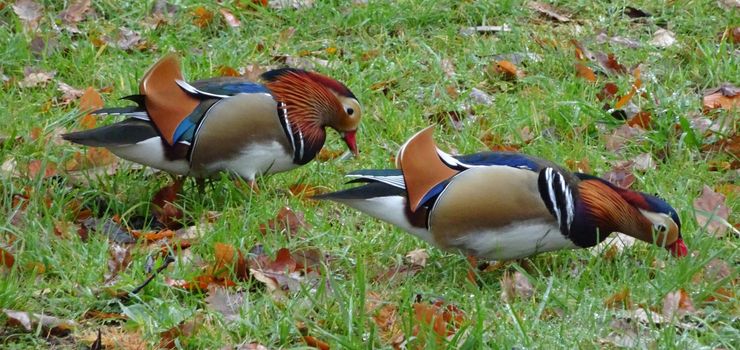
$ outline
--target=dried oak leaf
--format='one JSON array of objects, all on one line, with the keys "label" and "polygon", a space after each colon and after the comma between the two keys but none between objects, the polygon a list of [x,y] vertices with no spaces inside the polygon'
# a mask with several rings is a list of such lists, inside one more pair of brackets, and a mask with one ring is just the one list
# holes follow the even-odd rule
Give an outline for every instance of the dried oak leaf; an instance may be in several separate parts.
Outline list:
[{"label": "dried oak leaf", "polygon": [[701,195],[695,199],[693,204],[695,211],[695,217],[699,225],[706,228],[708,232],[718,237],[722,237],[731,226],[727,221],[729,214],[729,209],[725,202],[725,196],[714,191],[709,186],[704,185]]},{"label": "dried oak leaf", "polygon": [[152,200],[152,212],[159,222],[168,228],[177,229],[181,227],[180,221],[183,217],[184,213],[177,207],[173,204],[176,200],[178,194],[182,189],[184,180],[177,180],[172,184],[164,187],[155,194]]},{"label": "dried oak leaf", "polygon": [[576,63],[575,66],[576,72],[576,76],[590,82],[595,82],[596,78],[595,74],[591,68],[581,63]]},{"label": "dried oak leaf", "polygon": [[678,41],[675,37],[675,33],[662,28],[657,30],[654,34],[653,38],[651,39],[649,43],[654,46],[660,48],[666,48],[674,45]]},{"label": "dried oak leaf", "polygon": [[202,6],[197,6],[191,13],[193,17],[193,22],[196,26],[200,28],[204,28],[210,25],[213,20],[214,15],[211,11]]},{"label": "dried oak leaf", "polygon": [[219,11],[223,17],[227,25],[232,28],[237,28],[241,26],[241,23],[239,19],[232,13],[226,9],[222,8]]},{"label": "dried oak leaf", "polygon": [[715,109],[720,109],[730,110],[736,108],[740,105],[740,88],[737,87],[731,84],[722,84],[720,87],[703,91],[703,109],[705,113]]},{"label": "dried oak leaf", "polygon": [[52,316],[8,309],[3,309],[3,312],[7,318],[7,325],[15,327],[21,327],[25,330],[31,332],[41,328],[45,336],[52,336],[63,337],[69,335],[76,326],[76,322],[69,320],[65,320]]},{"label": "dried oak leaf", "polygon": [[309,229],[312,227],[305,220],[303,212],[299,211],[295,211],[288,207],[282,207],[274,219],[270,219],[266,224],[260,224],[260,232],[265,235],[269,232],[283,232],[292,236],[298,233],[302,229]]},{"label": "dried oak leaf", "polygon": [[526,6],[549,18],[558,22],[565,23],[571,20],[568,15],[561,14],[562,11],[557,9],[551,5],[543,3],[536,1],[531,1]]},{"label": "dried oak leaf", "polygon": [[513,274],[506,273],[502,276],[501,283],[501,299],[510,303],[516,298],[529,299],[534,295],[534,287],[526,276],[516,270]]},{"label": "dried oak leaf", "polygon": [[525,76],[524,72],[520,70],[512,63],[503,59],[502,61],[497,61],[490,64],[487,70],[490,75],[495,76],[499,76],[506,80],[515,80],[521,78]]},{"label": "dried oak leaf", "polygon": [[116,243],[112,243],[109,248],[110,259],[108,261],[108,271],[104,276],[104,285],[107,287],[114,285],[117,281],[117,277],[130,266],[132,260],[131,253],[131,245],[125,246]]},{"label": "dried oak leaf", "polygon": [[662,316],[667,320],[671,320],[675,317],[677,319],[683,318],[683,316],[695,313],[696,311],[688,294],[685,290],[681,289],[667,294],[663,300]]},{"label": "dried oak leaf", "polygon": [[47,72],[42,70],[29,67],[25,67],[24,70],[24,79],[18,83],[21,88],[28,88],[35,87],[40,85],[43,86],[50,81],[51,81],[56,74],[56,71]]},{"label": "dried oak leaf", "polygon": [[91,0],[77,0],[72,3],[64,10],[59,14],[59,18],[61,19],[64,24],[71,25],[75,24],[83,20],[86,14],[90,9],[91,4]]},{"label": "dried oak leaf", "polygon": [[38,27],[39,21],[43,14],[44,7],[38,3],[32,0],[17,0],[12,6],[14,12],[19,18],[23,24],[26,29],[30,30],[34,30]]},{"label": "dried oak leaf", "polygon": [[419,339],[423,341],[423,333],[420,333],[421,327],[432,329],[438,340],[444,339],[450,336],[455,335],[465,321],[466,317],[465,313],[456,306],[452,304],[447,304],[440,300],[431,303],[419,302],[413,304],[415,322],[417,323],[414,327],[413,331],[415,336]]},{"label": "dried oak leaf", "polygon": [[276,9],[303,9],[313,7],[315,4],[315,0],[269,0],[267,5],[271,8]]},{"label": "dried oak leaf", "polygon": [[405,255],[406,260],[410,265],[424,267],[429,256],[428,252],[424,249],[414,249]]}]

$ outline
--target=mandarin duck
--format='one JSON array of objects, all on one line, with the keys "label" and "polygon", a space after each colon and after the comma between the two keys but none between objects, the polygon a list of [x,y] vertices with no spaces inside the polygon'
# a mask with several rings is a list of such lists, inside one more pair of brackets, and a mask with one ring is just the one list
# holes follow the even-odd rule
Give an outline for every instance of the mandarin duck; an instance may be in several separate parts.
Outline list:
[{"label": "mandarin duck", "polygon": [[123,115],[128,119],[106,126],[62,135],[66,140],[83,145],[106,148],[119,157],[178,175],[206,178],[220,171],[230,172],[252,183],[256,175],[286,171],[310,162],[322,148],[326,138],[325,126],[331,127],[340,133],[351,152],[357,156],[356,133],[361,117],[361,108],[355,96],[344,84],[321,74],[290,68],[272,70],[262,74],[258,83],[242,77],[222,77],[200,80],[189,83],[184,81],[177,56],[169,55],[157,62],[144,76],[139,85],[139,94],[125,97],[138,105],[124,108],[104,108],[91,113],[98,115]]},{"label": "mandarin duck", "polygon": [[681,224],[675,209],[656,196],[621,188],[601,178],[581,173],[572,173],[549,161],[520,153],[487,152],[461,156],[452,156],[438,149],[432,137],[433,128],[429,127],[410,138],[401,148],[396,159],[398,169],[356,171],[347,176],[364,185],[316,197],[339,202],[399,227],[440,248],[462,252],[468,256],[497,260],[517,259],[553,250],[592,247],[605,239],[613,232],[621,232],[637,239],[666,247],[674,256],[686,256],[687,250],[681,236]]}]

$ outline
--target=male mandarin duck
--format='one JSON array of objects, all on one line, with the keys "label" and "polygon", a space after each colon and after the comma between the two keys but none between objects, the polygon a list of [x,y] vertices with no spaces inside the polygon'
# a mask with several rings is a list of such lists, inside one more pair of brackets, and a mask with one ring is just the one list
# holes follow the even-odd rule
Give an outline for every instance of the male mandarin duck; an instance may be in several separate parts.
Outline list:
[{"label": "male mandarin duck", "polygon": [[365,185],[323,195],[317,197],[342,203],[399,227],[440,248],[459,251],[469,256],[498,260],[517,259],[549,251],[595,246],[613,232],[620,232],[644,241],[664,246],[676,256],[686,256],[687,249],[681,237],[681,224],[676,211],[663,200],[655,196],[618,187],[603,179],[590,175],[570,172],[546,160],[518,153],[488,152],[453,157],[435,147],[431,126],[411,137],[401,148],[397,157],[397,166],[401,169],[355,171],[347,176]]},{"label": "male mandarin duck", "polygon": [[361,108],[355,96],[344,84],[321,74],[290,68],[277,69],[261,74],[261,82],[254,82],[242,77],[223,77],[200,80],[189,83],[184,81],[177,56],[169,55],[157,62],[144,76],[139,86],[140,94],[124,98],[137,103],[137,107],[107,108],[92,112],[97,115],[114,114],[129,117],[120,122],[90,130],[75,132],[63,135],[64,139],[87,146],[104,147],[120,157],[174,174],[204,178],[221,171],[233,173],[252,183],[256,175],[290,170],[311,161],[323,146],[326,136],[325,126],[331,127],[341,134],[349,149],[357,156],[356,133],[361,117]]}]

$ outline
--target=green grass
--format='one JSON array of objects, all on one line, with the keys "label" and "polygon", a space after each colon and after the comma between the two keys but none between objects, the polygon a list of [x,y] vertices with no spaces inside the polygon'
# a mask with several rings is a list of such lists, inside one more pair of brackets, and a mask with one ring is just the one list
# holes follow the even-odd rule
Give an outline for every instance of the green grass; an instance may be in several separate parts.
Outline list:
[{"label": "green grass", "polygon": [[[610,322],[622,311],[604,308],[604,299],[629,286],[633,303],[660,309],[665,294],[684,288],[694,301],[702,328],[684,331],[673,326],[647,326],[643,346],[651,348],[739,348],[738,299],[706,305],[701,301],[719,286],[736,289],[737,273],[722,283],[691,280],[714,257],[737,266],[737,238],[716,239],[696,223],[691,205],[703,186],[737,181],[737,171],[709,171],[708,161],[732,161],[730,155],[700,152],[701,134],[695,142],[674,132],[674,123],[701,110],[701,90],[725,82],[740,83],[737,47],[717,41],[717,33],[740,23],[740,12],[718,8],[715,1],[622,2],[560,1],[557,6],[574,14],[575,23],[556,24],[529,11],[522,1],[373,1],[362,7],[347,1],[318,1],[316,7],[299,10],[242,10],[229,0],[224,4],[242,20],[239,29],[224,26],[216,6],[205,6],[216,13],[213,23],[204,29],[193,25],[191,12],[198,4],[184,0],[169,24],[153,29],[144,25],[152,4],[108,0],[92,2],[98,17],[79,23],[81,35],[57,34],[52,27],[65,3],[44,0],[46,9],[37,33],[43,38],[58,40],[57,48],[38,56],[28,46],[34,35],[26,31],[9,4],[0,10],[1,73],[13,79],[0,87],[0,132],[9,138],[0,145],[0,161],[15,160],[20,167],[35,159],[64,165],[81,147],[61,142],[35,142],[28,136],[35,127],[51,134],[58,127],[75,130],[79,116],[73,105],[45,107],[46,102],[60,98],[56,80],[78,87],[113,88],[104,98],[109,103],[136,90],[141,74],[160,57],[173,50],[183,56],[183,70],[189,79],[212,76],[220,66],[272,65],[273,45],[281,46],[273,53],[298,56],[300,52],[339,48],[341,55],[317,55],[332,62],[330,68],[318,68],[348,85],[362,102],[364,119],[358,135],[362,157],[345,161],[314,162],[294,171],[259,179],[260,194],[245,193],[226,179],[217,180],[201,194],[191,182],[179,202],[187,216],[196,220],[211,210],[222,214],[191,248],[192,254],[212,263],[214,243],[225,242],[246,251],[259,242],[271,255],[280,248],[317,247],[334,258],[321,270],[327,288],[299,292],[275,301],[258,281],[242,282],[234,290],[243,291],[245,302],[240,319],[226,323],[219,314],[206,308],[203,295],[167,286],[164,277],[189,279],[201,272],[198,263],[175,263],[133,299],[123,302],[100,292],[108,265],[108,239],[93,232],[86,243],[73,236],[62,240],[53,233],[56,222],[72,220],[66,204],[74,198],[99,210],[99,199],[109,204],[102,217],[121,216],[125,221],[148,214],[150,197],[171,179],[166,175],[137,171],[124,162],[113,176],[91,177],[89,184],[76,187],[65,173],[53,180],[1,174],[0,246],[15,254],[16,264],[0,278],[0,308],[43,313],[79,322],[75,335],[103,327],[100,321],[82,319],[87,310],[124,312],[131,318],[121,326],[128,332],[138,331],[151,346],[159,343],[160,333],[198,315],[204,324],[196,334],[177,344],[187,348],[215,348],[255,341],[272,348],[304,348],[296,322],[305,322],[311,334],[337,348],[389,348],[364,306],[370,291],[399,306],[401,329],[410,336],[415,323],[412,306],[418,294],[426,301],[441,298],[466,312],[466,321],[458,336],[445,343],[427,342],[427,348],[601,348],[599,341],[611,332]],[[532,258],[528,274],[535,289],[534,297],[506,303],[499,297],[502,271],[481,274],[480,288],[468,284],[466,258],[436,249],[392,227],[335,204],[308,202],[286,194],[287,187],[298,182],[340,189],[343,174],[354,169],[389,167],[397,149],[411,134],[432,123],[424,116],[459,108],[474,86],[492,94],[492,105],[474,105],[475,117],[461,129],[438,127],[435,136],[441,148],[465,154],[487,149],[480,137],[489,132],[505,139],[527,126],[535,136],[521,151],[557,161],[588,159],[595,174],[607,173],[612,163],[645,152],[669,154],[656,170],[638,174],[633,189],[660,194],[680,212],[686,244],[695,255],[678,261],[661,249],[639,243],[610,261],[584,250],[549,253]],[[633,80],[629,77],[600,77],[597,85],[575,78],[572,39],[578,39],[593,51],[613,52],[628,68],[642,63],[644,86],[654,99],[636,98],[637,104],[653,113],[655,124],[643,143],[633,142],[619,155],[604,149],[604,136],[622,124],[603,111],[595,96],[607,80],[616,82],[624,93]],[[76,336],[60,341],[2,325],[0,343],[5,349],[80,347]],[[274,217],[283,205],[304,212],[312,228],[292,237],[260,234],[259,225]],[[485,74],[494,54],[531,51],[542,58],[521,65],[527,76],[512,83]],[[430,251],[429,264],[415,276],[392,283],[373,281],[374,276],[401,262],[408,251],[421,247]],[[154,49],[141,52],[95,47],[91,39],[115,34],[120,26],[136,30]],[[147,278],[144,267],[153,248],[141,244],[133,249],[132,263],[115,287],[129,290]],[[25,66],[58,72],[46,87],[19,88]],[[679,44],[660,50],[647,44],[659,23],[676,33]],[[642,41],[643,47],[635,49],[593,42],[593,37],[601,31]],[[460,36],[459,30],[470,25],[511,25],[512,31],[489,35]],[[20,223],[11,222],[13,193],[33,193]],[[620,13],[627,4],[654,14],[646,23],[631,22]],[[448,78],[440,65],[444,59],[454,63],[456,75]],[[727,199],[735,223],[740,204],[736,195]],[[341,140],[331,131],[326,148],[341,149]],[[728,118],[737,131],[738,114],[720,112],[718,118]],[[457,86],[462,95],[455,99],[444,93],[447,86]],[[387,95],[370,87],[391,80]],[[293,37],[281,42],[281,31],[294,27]],[[557,46],[540,46],[536,40],[553,40]],[[42,274],[30,267],[37,262],[46,266]],[[652,268],[653,261],[664,262],[665,268]],[[371,51],[378,55],[365,61],[362,56]],[[540,317],[560,309],[561,316]]]}]

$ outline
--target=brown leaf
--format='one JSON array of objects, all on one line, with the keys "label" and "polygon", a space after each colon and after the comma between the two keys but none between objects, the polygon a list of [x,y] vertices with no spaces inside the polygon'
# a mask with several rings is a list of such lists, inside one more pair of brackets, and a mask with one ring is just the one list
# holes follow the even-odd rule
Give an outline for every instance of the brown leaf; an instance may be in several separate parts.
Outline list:
[{"label": "brown leaf", "polygon": [[627,286],[620,291],[614,294],[608,298],[604,301],[604,306],[612,309],[619,308],[628,309],[626,310],[632,309],[633,305],[631,301],[630,294],[630,290]]},{"label": "brown leaf", "polygon": [[[101,329],[97,327],[89,327],[92,328],[96,328],[100,330],[101,349],[116,349],[139,350],[145,350],[150,348],[139,331],[133,331],[120,326],[121,325],[105,326]],[[98,332],[91,329],[83,331],[81,334],[75,336],[82,344],[91,345],[98,339]]]},{"label": "brown leaf", "polygon": [[653,38],[651,39],[649,43],[654,46],[660,48],[666,48],[674,45],[677,41],[674,33],[668,30],[662,28],[657,30],[654,34]]},{"label": "brown leaf", "polygon": [[493,64],[489,65],[489,74],[491,74],[503,77],[506,80],[515,80],[518,78],[524,77],[524,72],[520,70],[512,63],[508,61],[502,60],[504,61],[498,61]]},{"label": "brown leaf", "polygon": [[601,53],[596,53],[595,56],[596,60],[606,73],[619,75],[624,74],[628,72],[627,68],[618,62],[616,56],[610,52],[608,55]]},{"label": "brown leaf", "polygon": [[223,65],[222,65],[217,68],[217,73],[215,73],[219,76],[226,77],[238,77],[242,75],[235,69],[231,67]]},{"label": "brown leaf", "polygon": [[76,326],[76,322],[69,320],[65,320],[52,316],[8,309],[3,309],[3,312],[8,319],[7,324],[13,327],[21,327],[27,331],[31,332],[41,328],[44,333],[47,337],[51,335],[59,337],[63,337],[69,335]]},{"label": "brown leaf", "polygon": [[624,9],[623,14],[624,14],[630,18],[633,19],[645,18],[652,17],[652,14],[641,9],[636,8],[631,6],[626,6]]},{"label": "brown leaf", "polygon": [[424,267],[429,256],[428,252],[424,249],[414,249],[405,255],[406,260],[410,265]]},{"label": "brown leaf", "polygon": [[[418,302],[413,304],[415,320],[419,325],[432,329],[437,337],[437,341],[453,335],[455,335],[465,320],[465,313],[455,306],[451,304],[446,304],[442,300],[431,303]],[[424,337],[419,332],[419,326],[414,326],[414,335]]]},{"label": "brown leaf", "polygon": [[577,160],[567,159],[565,162],[566,165],[570,170],[583,173],[591,173],[592,171],[589,162],[587,158],[585,158],[581,160]]},{"label": "brown leaf", "polygon": [[312,336],[303,336],[303,339],[306,344],[310,347],[316,348],[322,350],[329,350],[330,348],[329,344],[319,339]]},{"label": "brown leaf", "polygon": [[302,229],[310,229],[310,225],[305,220],[303,212],[299,211],[294,211],[288,207],[282,207],[274,219],[270,219],[266,224],[260,224],[260,230],[262,234],[266,234],[269,232],[283,232],[289,235],[293,236]]},{"label": "brown leaf", "polygon": [[240,319],[240,310],[245,301],[243,293],[232,293],[223,287],[209,286],[208,291],[208,295],[205,300],[207,307],[211,310],[221,314],[227,322],[232,322]]},{"label": "brown leaf", "polygon": [[651,124],[652,118],[650,112],[641,111],[635,115],[627,121],[627,125],[633,127],[637,127],[641,128],[645,130],[651,130]]},{"label": "brown leaf", "polygon": [[117,279],[121,272],[125,271],[131,263],[132,260],[130,246],[124,246],[116,243],[112,243],[109,248],[110,259],[108,261],[108,271],[104,276],[104,282],[105,286],[111,286],[115,284]]},{"label": "brown leaf", "polygon": [[594,82],[596,81],[596,77],[592,69],[585,65],[581,63],[577,63],[575,64],[576,72],[576,76],[584,79],[590,82]]},{"label": "brown leaf", "polygon": [[165,225],[165,227],[176,229],[180,227],[179,221],[184,215],[182,211],[173,204],[182,188],[184,180],[178,179],[172,184],[164,187],[155,194],[152,200],[152,211],[158,221]]},{"label": "brown leaf", "polygon": [[[235,348],[235,350],[269,350],[267,347],[259,343],[253,342],[245,344],[238,346],[240,347]],[[266,1],[268,0],[263,0]]]},{"label": "brown leaf", "polygon": [[56,75],[55,71],[48,72],[37,69],[26,67],[24,70],[24,79],[18,83],[21,88],[29,88],[39,86],[39,85],[44,86]]},{"label": "brown leaf", "polygon": [[365,307],[366,313],[370,315],[380,331],[380,335],[382,340],[388,343],[393,343],[393,340],[399,338],[403,339],[403,333],[401,327],[400,317],[397,305],[383,300],[380,295],[374,292],[368,292],[366,296]]},{"label": "brown leaf", "polygon": [[82,96],[83,96],[84,92],[83,90],[77,89],[63,82],[59,81],[58,84],[58,89],[62,94],[62,105],[69,105],[72,101],[76,100]]},{"label": "brown leaf", "polygon": [[226,9],[222,8],[219,11],[223,17],[225,21],[229,27],[236,28],[241,26],[241,23],[239,19],[232,13]]},{"label": "brown leaf", "polygon": [[339,157],[345,152],[344,150],[334,149],[330,149],[326,147],[323,147],[319,152],[319,153],[316,158],[317,160],[321,162],[325,162]]},{"label": "brown leaf", "polygon": [[549,18],[559,22],[565,23],[570,21],[569,17],[560,13],[560,11],[551,5],[543,3],[536,1],[531,1],[526,6],[532,9]]},{"label": "brown leaf", "polygon": [[616,97],[616,96],[618,92],[618,86],[612,82],[608,82],[597,95],[597,97],[599,101],[610,100]]},{"label": "brown leaf", "polygon": [[694,200],[693,204],[695,211],[695,217],[701,228],[705,227],[708,232],[718,237],[723,237],[729,226],[727,222],[729,215],[729,209],[725,203],[725,196],[713,191],[709,186],[704,185],[701,195]]},{"label": "brown leaf", "polygon": [[91,0],[77,0],[71,4],[64,10],[59,14],[59,16],[64,24],[75,24],[83,20],[86,14],[90,8]]},{"label": "brown leaf", "polygon": [[36,179],[40,174],[42,179],[43,179],[55,176],[57,173],[57,166],[55,162],[49,161],[44,162],[41,160],[31,160],[28,165],[27,172],[27,177],[31,179]]},{"label": "brown leaf", "polygon": [[13,255],[1,247],[0,248],[0,265],[4,266],[9,269],[14,265],[15,259]]},{"label": "brown leaf", "polygon": [[506,302],[512,302],[515,298],[530,299],[534,294],[534,288],[529,279],[517,270],[513,275],[507,272],[503,276],[501,280],[501,298]]},{"label": "brown leaf", "polygon": [[645,133],[644,129],[630,127],[629,125],[623,125],[616,129],[615,129],[613,133],[609,135],[605,135],[605,146],[607,150],[614,152],[619,152],[627,144],[641,142]]},{"label": "brown leaf", "polygon": [[626,167],[617,165],[610,171],[604,174],[603,178],[612,183],[622,188],[629,189],[636,179],[629,166]]},{"label": "brown leaf", "polygon": [[210,25],[213,20],[214,15],[211,11],[202,6],[197,6],[191,13],[193,17],[193,22],[196,26],[200,28],[204,28]]},{"label": "brown leaf", "polygon": [[248,271],[249,265],[243,253],[231,245],[217,242],[214,245],[215,263],[213,267],[213,273],[220,277],[226,276],[230,270],[233,270],[235,277],[239,280],[244,280],[248,279],[249,275]]},{"label": "brown leaf", "polygon": [[376,276],[373,280],[374,282],[379,283],[400,282],[413,276],[419,273],[422,269],[422,267],[418,265],[407,265],[403,265],[395,266],[389,269],[383,273]]},{"label": "brown leaf", "polygon": [[696,312],[690,297],[684,289],[680,289],[678,290],[667,294],[663,301],[663,305],[662,314],[665,319],[671,320],[675,317],[679,319],[686,315]]},{"label": "brown leaf", "polygon": [[150,47],[150,46],[146,41],[142,39],[140,33],[136,31],[126,27],[120,27],[115,40],[111,39],[107,37],[104,37],[104,42],[109,44],[112,46],[125,51],[133,50],[135,49],[141,51]]},{"label": "brown leaf", "polygon": [[633,158],[631,161],[631,167],[636,170],[641,171],[645,171],[652,170],[656,169],[657,166],[653,158],[651,153],[641,153]]},{"label": "brown leaf", "polygon": [[23,24],[26,29],[31,30],[35,30],[38,26],[39,19],[42,17],[44,8],[43,6],[32,0],[17,0],[12,6],[15,13],[19,18]]},{"label": "brown leaf", "polygon": [[[159,349],[174,349],[179,348],[177,340],[180,338],[185,338],[190,337],[197,333],[199,329],[203,325],[204,321],[202,315],[197,315],[190,320],[186,320],[164,332],[160,333],[160,338]],[[182,344],[182,347],[189,348],[186,344]]]},{"label": "brown leaf", "polygon": [[104,107],[104,103],[102,97],[96,90],[89,86],[80,97],[79,110],[85,112],[95,111]]},{"label": "brown leaf", "polygon": [[289,186],[289,191],[292,196],[304,198],[309,198],[323,193],[324,189],[321,187],[308,184],[299,183]]},{"label": "brown leaf", "polygon": [[731,84],[722,84],[720,87],[704,91],[703,102],[703,108],[705,113],[714,109],[719,109],[732,110],[740,105],[740,89]]}]

